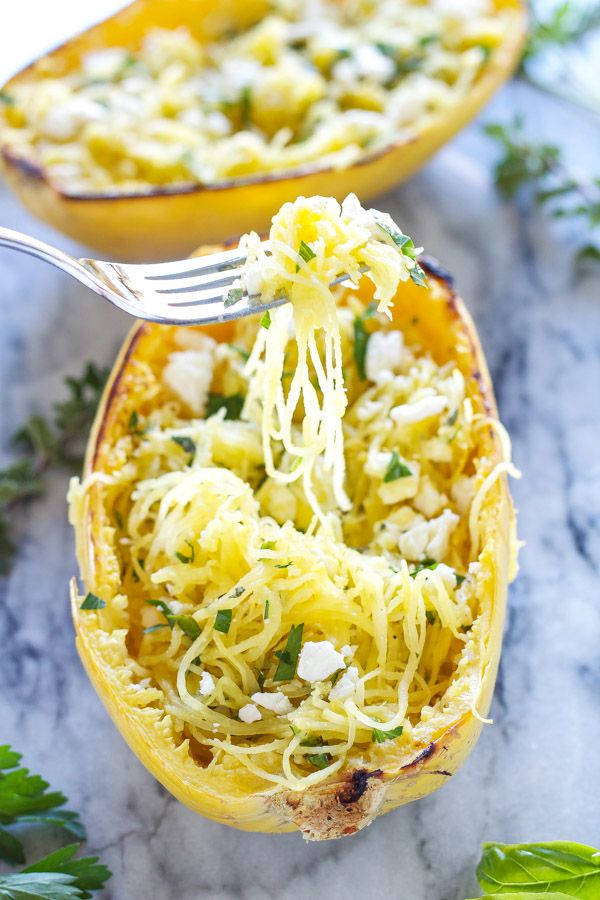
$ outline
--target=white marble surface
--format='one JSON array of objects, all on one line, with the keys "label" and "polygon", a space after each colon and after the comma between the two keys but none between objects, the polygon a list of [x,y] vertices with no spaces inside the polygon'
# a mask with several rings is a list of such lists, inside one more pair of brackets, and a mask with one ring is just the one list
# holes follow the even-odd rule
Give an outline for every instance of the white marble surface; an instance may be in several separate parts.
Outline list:
[{"label": "white marble surface", "polygon": [[[599,614],[600,522],[600,271],[573,272],[568,241],[577,234],[549,223],[524,204],[502,205],[493,190],[489,173],[492,149],[476,124],[439,155],[420,176],[378,202],[452,271],[480,329],[495,381],[501,412],[514,440],[515,458],[525,477],[514,485],[521,537],[525,542],[519,578],[511,589],[504,650],[493,710],[495,725],[487,728],[466,766],[436,795],[390,814],[353,839],[309,846],[298,836],[247,835],[199,818],[171,798],[135,760],[104,712],[77,659],[67,601],[67,583],[75,568],[72,539],[65,515],[66,477],[53,475],[47,495],[17,516],[22,548],[12,575],[0,583],[0,738],[25,751],[27,763],[65,791],[89,828],[89,851],[98,851],[115,873],[104,896],[119,900],[232,900],[393,898],[397,900],[459,900],[477,894],[473,874],[481,841],[566,838],[600,844],[599,764],[600,728]],[[79,372],[86,359],[109,363],[130,323],[124,317],[41,263],[0,250],[0,363],[2,456],[10,459],[9,436],[30,412],[46,409],[60,394],[64,375]],[[486,118],[507,117],[515,107],[525,112],[534,133],[564,139],[576,164],[591,165],[600,140],[598,124],[522,86],[512,85],[494,102]],[[30,218],[0,185],[0,222],[70,247],[67,241]]]}]

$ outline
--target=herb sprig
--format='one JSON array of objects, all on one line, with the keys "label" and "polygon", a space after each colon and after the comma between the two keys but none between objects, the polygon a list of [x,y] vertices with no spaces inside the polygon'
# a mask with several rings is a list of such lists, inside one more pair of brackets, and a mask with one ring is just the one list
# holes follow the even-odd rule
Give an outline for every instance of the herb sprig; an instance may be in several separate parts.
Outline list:
[{"label": "herb sprig", "polygon": [[49,417],[38,414],[32,415],[12,437],[12,442],[21,452],[21,458],[0,470],[0,575],[6,575],[10,570],[16,549],[11,513],[22,503],[43,493],[44,487],[43,477],[50,468],[56,466],[73,469],[81,465],[83,452],[82,437],[86,435],[92,423],[103,388],[108,376],[108,370],[87,362],[81,377],[66,377],[67,395],[66,399],[54,405],[53,412]]},{"label": "herb sprig", "polygon": [[600,895],[600,851],[588,846],[572,842],[557,841],[544,843],[513,844],[487,843],[483,845],[483,853],[477,869],[477,878],[487,900],[494,898],[526,900],[544,897],[549,900],[576,897],[582,900],[592,900]]},{"label": "herb sprig", "polygon": [[[40,775],[31,775],[28,769],[20,767],[21,756],[8,745],[2,745],[0,751],[0,858],[12,864],[26,862],[23,843],[8,829],[15,825],[20,827],[30,824],[42,824],[58,827],[81,840],[85,840],[85,830],[77,814],[61,808],[68,800],[61,792],[48,791],[48,784]],[[84,900],[91,897],[91,891],[100,890],[111,876],[110,870],[95,857],[74,858],[81,844],[73,843],[52,853],[18,872],[0,875],[0,900],[20,900],[25,897],[40,900]]]},{"label": "herb sprig", "polygon": [[531,141],[525,133],[522,118],[517,116],[509,123],[490,123],[485,128],[485,132],[502,147],[502,155],[496,165],[494,174],[496,185],[504,197],[512,198],[523,189],[529,189],[537,203],[549,211],[554,218],[576,218],[584,221],[591,238],[578,249],[577,259],[600,262],[600,177],[587,182],[569,171],[560,148],[553,144]]}]

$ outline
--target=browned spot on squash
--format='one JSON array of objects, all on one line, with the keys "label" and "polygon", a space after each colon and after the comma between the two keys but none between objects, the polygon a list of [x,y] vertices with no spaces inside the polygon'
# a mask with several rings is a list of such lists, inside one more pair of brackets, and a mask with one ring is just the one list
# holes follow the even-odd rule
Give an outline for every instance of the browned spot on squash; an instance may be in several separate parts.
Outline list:
[{"label": "browned spot on squash", "polygon": [[436,743],[432,742],[408,764],[402,766],[402,770],[406,770],[418,765],[426,760],[433,755],[436,749]]},{"label": "browned spot on squash", "polygon": [[337,794],[338,799],[342,805],[346,806],[358,802],[367,788],[369,779],[374,777],[379,778],[383,775],[383,771],[379,769],[370,772],[365,769],[358,769],[349,776],[347,788]]},{"label": "browned spot on squash", "polygon": [[189,753],[191,757],[200,767],[205,768],[209,765],[213,758],[212,752],[210,748],[203,744],[193,737],[189,737]]}]

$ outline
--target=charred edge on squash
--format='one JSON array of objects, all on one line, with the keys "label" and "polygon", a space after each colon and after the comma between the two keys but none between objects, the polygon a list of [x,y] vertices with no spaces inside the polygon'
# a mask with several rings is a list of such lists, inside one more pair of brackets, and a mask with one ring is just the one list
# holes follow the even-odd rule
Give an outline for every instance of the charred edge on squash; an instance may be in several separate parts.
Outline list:
[{"label": "charred edge on squash", "polygon": [[420,265],[429,274],[439,280],[445,282],[450,293],[454,295],[454,276],[440,264],[436,258],[426,255],[421,255],[418,260]]},{"label": "charred edge on squash", "polygon": [[369,779],[374,778],[382,778],[384,773],[380,768],[369,772],[367,769],[359,769],[349,774],[347,788],[337,793],[337,798],[344,807],[358,802],[366,791],[368,786]]},{"label": "charred edge on squash", "polygon": [[436,742],[432,742],[420,753],[415,758],[415,759],[401,767],[403,771],[417,766],[431,757],[435,753],[436,749]]}]

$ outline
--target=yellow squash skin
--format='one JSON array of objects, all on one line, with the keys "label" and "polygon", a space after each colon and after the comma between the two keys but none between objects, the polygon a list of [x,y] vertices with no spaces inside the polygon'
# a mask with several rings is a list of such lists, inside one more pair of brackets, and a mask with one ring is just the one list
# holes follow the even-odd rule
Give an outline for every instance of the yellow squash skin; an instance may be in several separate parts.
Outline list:
[{"label": "yellow squash skin", "polygon": [[[497,48],[480,79],[458,106],[436,117],[411,140],[398,140],[381,151],[344,168],[281,174],[255,175],[242,180],[203,187],[158,189],[143,194],[121,195],[67,196],[51,184],[41,169],[12,155],[0,142],[0,164],[9,185],[34,215],[66,234],[110,258],[145,261],[182,258],[201,243],[218,242],[249,230],[267,230],[273,215],[284,202],[300,196],[325,195],[341,200],[352,191],[364,202],[393,187],[415,173],[442,145],[469,123],[513,71],[519,59],[525,35],[527,18],[524,0],[495,0],[495,7],[512,11],[512,23],[504,43]],[[64,44],[17,74],[2,89],[9,93],[16,84],[36,78],[39,71],[61,75],[76,67],[83,53],[104,47],[119,46],[135,49],[149,27],[186,25],[199,40],[206,39],[227,24],[243,25],[258,18],[267,4],[256,0],[136,0],[129,7]]]},{"label": "yellow squash skin", "polygon": [[[81,598],[73,585],[72,611],[79,653],[95,689],[129,746],[154,776],[182,802],[203,815],[244,830],[274,832],[301,830],[308,839],[321,840],[352,834],[369,824],[376,816],[424,796],[443,785],[468,756],[478,736],[491,701],[501,647],[507,585],[515,570],[514,513],[504,475],[500,477],[485,497],[480,520],[482,578],[480,582],[480,612],[465,650],[469,657],[461,671],[460,689],[446,701],[444,716],[433,721],[423,742],[373,744],[360,768],[343,770],[331,780],[297,793],[271,785],[259,790],[248,786],[243,772],[221,783],[190,756],[185,746],[176,747],[158,709],[136,707],[134,693],[128,685],[121,653],[116,650],[96,611],[80,611]],[[430,275],[427,289],[403,283],[394,307],[394,319],[404,331],[407,343],[418,343],[428,350],[439,365],[453,360],[463,372],[475,411],[497,416],[489,374],[472,320],[452,289],[450,279],[433,264],[423,263]],[[139,373],[140,363],[161,364],[172,347],[172,328],[137,323],[124,344],[105,391],[88,446],[84,475],[105,470],[108,443],[127,431],[129,415],[144,396]],[[116,575],[106,551],[113,530],[96,481],[73,510],[78,557],[85,590],[99,592]],[[478,453],[496,464],[502,457],[498,437],[492,428],[481,429]],[[211,335],[219,340],[229,340],[228,325],[211,326]]]}]

